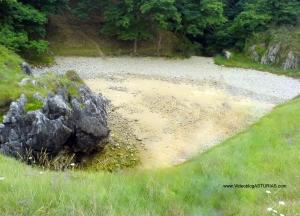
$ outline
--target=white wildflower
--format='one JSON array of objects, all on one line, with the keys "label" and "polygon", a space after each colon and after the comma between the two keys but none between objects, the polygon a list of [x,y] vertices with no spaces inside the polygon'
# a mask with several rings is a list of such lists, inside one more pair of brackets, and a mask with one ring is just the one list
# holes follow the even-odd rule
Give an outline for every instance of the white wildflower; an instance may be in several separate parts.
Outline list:
[{"label": "white wildflower", "polygon": [[280,214],[280,216],[286,216],[284,214]]},{"label": "white wildflower", "polygon": [[6,177],[0,177],[0,181],[3,181],[5,178]]},{"label": "white wildflower", "polygon": [[267,194],[271,194],[271,191],[267,190],[266,191]]},{"label": "white wildflower", "polygon": [[29,160],[32,160],[32,157],[29,157]]},{"label": "white wildflower", "polygon": [[279,212],[273,209],[272,211],[277,214]]},{"label": "white wildflower", "polygon": [[40,170],[39,174],[43,174],[42,170],[41,172]]},{"label": "white wildflower", "polygon": [[72,163],[69,165],[74,167],[76,164],[74,163]]},{"label": "white wildflower", "polygon": [[273,210],[270,206],[269,208],[267,208],[268,213],[269,212]]},{"label": "white wildflower", "polygon": [[286,202],[282,201],[277,202],[280,204],[278,205],[285,205],[285,203]]}]

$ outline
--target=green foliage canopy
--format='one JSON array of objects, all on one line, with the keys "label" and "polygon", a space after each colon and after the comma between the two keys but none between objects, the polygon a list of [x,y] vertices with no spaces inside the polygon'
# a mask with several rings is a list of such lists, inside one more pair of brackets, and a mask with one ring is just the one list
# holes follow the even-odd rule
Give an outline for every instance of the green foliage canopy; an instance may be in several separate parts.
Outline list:
[{"label": "green foliage canopy", "polygon": [[214,53],[226,48],[236,48],[242,50],[246,41],[252,34],[263,31],[271,26],[294,25],[299,25],[300,9],[300,0],[244,0],[78,0],[74,1],[62,0],[0,0],[0,43],[20,53],[34,53],[38,56],[47,51],[47,42],[45,41],[46,31],[45,27],[48,21],[48,16],[56,13],[63,9],[71,9],[79,18],[78,22],[82,21],[86,21],[96,16],[101,17],[101,32],[122,41],[127,41],[134,42],[135,49],[138,41],[148,41],[158,37],[158,51],[161,44],[163,31],[171,31],[184,41],[190,44],[201,44],[206,53]]},{"label": "green foliage canopy", "polygon": [[45,26],[47,23],[47,16],[51,14],[56,12],[59,8],[66,5],[67,0],[57,1],[59,0],[38,0],[34,1],[24,0],[0,0],[0,44],[4,45],[9,48],[20,53],[26,53],[32,55],[41,55],[47,51],[48,46],[48,42],[43,39],[46,35],[46,30]]}]

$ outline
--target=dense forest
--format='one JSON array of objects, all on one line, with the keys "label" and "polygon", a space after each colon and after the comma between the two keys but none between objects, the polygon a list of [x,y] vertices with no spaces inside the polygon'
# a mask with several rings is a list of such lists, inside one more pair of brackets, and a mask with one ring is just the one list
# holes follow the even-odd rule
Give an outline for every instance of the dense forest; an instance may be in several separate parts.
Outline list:
[{"label": "dense forest", "polygon": [[121,41],[127,41],[132,42],[133,52],[137,52],[139,42],[156,39],[157,43],[156,48],[158,56],[162,45],[163,32],[167,31],[172,32],[184,42],[181,48],[183,52],[201,52],[207,54],[214,54],[224,49],[232,49],[243,50],[247,39],[255,33],[263,31],[271,27],[283,26],[294,26],[299,25],[300,4],[299,0],[285,0],[281,1],[273,0],[203,0],[199,1],[191,0],[126,0],[122,1],[114,0],[85,0],[67,1],[53,0],[49,1],[41,0],[34,1],[22,0],[1,0],[0,5],[0,43],[25,56],[41,55],[47,51],[48,43],[46,39],[48,18],[53,15],[58,13],[62,14],[67,12],[75,15],[79,21],[85,21],[91,19],[96,15],[103,17],[102,24],[99,28],[99,34],[103,34]]}]

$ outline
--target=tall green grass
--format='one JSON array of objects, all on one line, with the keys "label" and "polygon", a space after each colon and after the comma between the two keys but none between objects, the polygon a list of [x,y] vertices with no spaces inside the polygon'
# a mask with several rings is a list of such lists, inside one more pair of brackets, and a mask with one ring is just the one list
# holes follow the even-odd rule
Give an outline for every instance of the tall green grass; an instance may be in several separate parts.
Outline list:
[{"label": "tall green grass", "polygon": [[[173,168],[151,171],[131,171],[115,173],[74,171],[60,172],[44,171],[32,168],[10,158],[0,156],[0,176],[5,177],[0,183],[0,192],[1,196],[0,211],[2,215],[139,215],[273,215],[266,209],[270,207],[285,215],[297,215],[300,211],[300,177],[299,172],[300,156],[300,99],[296,99],[286,104],[278,107],[270,114],[244,132],[239,134],[216,147],[196,157],[188,163]],[[228,189],[223,187],[224,184],[259,184],[263,183],[276,184],[286,184],[287,188]],[[287,205],[279,206],[278,201],[284,201]],[[272,194],[267,194],[265,190],[270,190]]]}]

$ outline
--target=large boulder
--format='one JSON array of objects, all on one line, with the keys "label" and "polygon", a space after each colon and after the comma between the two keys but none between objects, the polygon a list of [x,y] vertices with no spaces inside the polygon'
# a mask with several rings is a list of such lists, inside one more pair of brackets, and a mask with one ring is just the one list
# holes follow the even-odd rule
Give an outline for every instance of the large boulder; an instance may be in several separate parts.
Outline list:
[{"label": "large boulder", "polygon": [[37,110],[26,112],[27,98],[23,95],[16,101],[11,103],[10,108],[5,117],[2,124],[0,124],[0,151],[5,154],[16,157],[26,157],[29,152],[33,155],[37,155],[43,151],[50,155],[54,156],[62,152],[66,151],[74,153],[78,155],[89,154],[93,152],[102,150],[106,143],[106,139],[110,133],[107,124],[107,118],[106,107],[107,101],[100,95],[96,95],[87,86],[83,86],[78,89],[78,95],[74,96],[68,94],[66,90],[62,89],[56,94],[52,94],[45,98],[38,94],[33,95],[43,102],[43,107]]}]

